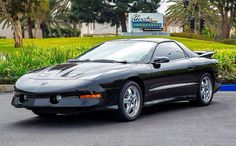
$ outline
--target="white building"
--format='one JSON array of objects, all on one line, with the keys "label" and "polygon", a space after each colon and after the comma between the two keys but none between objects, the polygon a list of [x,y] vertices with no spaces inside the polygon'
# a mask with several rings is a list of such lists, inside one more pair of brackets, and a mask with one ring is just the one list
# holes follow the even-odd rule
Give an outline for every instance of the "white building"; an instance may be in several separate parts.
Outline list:
[{"label": "white building", "polygon": [[[77,29],[81,31],[81,36],[101,36],[99,35],[108,36],[112,36],[116,35],[116,27],[111,27],[110,24],[104,23],[106,24],[92,23],[82,23],[77,25]],[[0,38],[13,38],[13,33],[11,27],[2,29],[2,25],[4,24],[0,24]],[[42,38],[42,32],[40,29],[36,31],[36,38]],[[28,33],[29,32],[25,31],[25,38],[28,38]],[[118,34],[121,35],[121,28],[118,28]],[[33,30],[33,33],[35,33],[35,30]]]},{"label": "white building", "polygon": [[167,32],[172,33],[179,33],[183,32],[183,27],[181,23],[180,22],[178,23],[173,22],[167,25]]},{"label": "white building", "polygon": [[[105,24],[93,23],[83,23],[77,25],[77,29],[81,31],[81,37],[86,36],[115,36],[117,31],[119,36],[120,35],[122,34],[121,28],[119,26],[118,31],[115,26],[111,27],[111,25],[106,23]],[[183,29],[180,23],[176,24],[174,23],[170,23],[172,24],[167,25],[167,29],[165,25],[164,30],[165,33],[166,31],[170,33],[177,32],[177,33],[182,32],[183,32]],[[13,33],[11,29],[11,27],[2,29],[2,24],[0,24],[0,39],[1,37],[8,38],[13,38]],[[42,31],[40,30],[39,29],[36,33],[36,38],[42,38]],[[25,38],[28,38],[28,33],[29,32],[25,31]],[[34,33],[35,33],[34,29],[33,32]],[[127,25],[128,27],[128,24]]]},{"label": "white building", "polygon": [[[0,38],[13,38],[13,32],[11,27],[6,27],[3,29],[2,30],[3,24],[4,23],[0,23]],[[36,32],[33,28],[33,32],[37,39],[38,38],[42,38],[42,30],[40,29],[39,28]],[[28,34],[26,30],[25,32],[24,35],[25,33],[25,38],[28,38]]]},{"label": "white building", "polygon": [[82,23],[78,28],[81,32],[81,36],[98,36],[102,35],[105,36],[109,36],[116,35],[116,32],[118,31],[118,35],[121,35],[121,28],[118,28],[118,30],[116,30],[116,27],[115,26],[111,27],[111,25],[106,23],[102,24],[96,23],[91,23],[85,24],[87,23]]},{"label": "white building", "polygon": [[6,38],[12,38],[13,37],[13,33],[12,32],[11,27],[2,29],[3,25],[3,24],[0,23],[0,39],[1,37]]}]

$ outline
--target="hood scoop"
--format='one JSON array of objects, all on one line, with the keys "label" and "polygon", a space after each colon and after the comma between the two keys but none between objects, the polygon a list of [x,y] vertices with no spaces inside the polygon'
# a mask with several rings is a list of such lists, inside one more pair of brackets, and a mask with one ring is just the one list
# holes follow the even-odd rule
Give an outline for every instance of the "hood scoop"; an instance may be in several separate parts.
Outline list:
[{"label": "hood scoop", "polygon": [[35,73],[31,73],[29,76],[29,78],[37,80],[69,80],[76,79],[84,77],[83,79],[93,79],[98,77],[99,76],[104,75],[107,73],[112,74],[120,71],[129,69],[131,66],[131,64],[110,63],[91,62],[75,63],[73,63],[69,62],[71,63],[66,63],[52,66],[44,69],[40,71]]},{"label": "hood scoop", "polygon": [[56,74],[60,73],[60,71],[56,70],[53,71],[47,70],[42,72],[37,76],[42,77],[44,77],[49,76],[53,74],[55,75]]},{"label": "hood scoop", "polygon": [[[54,78],[68,77],[72,77],[76,76],[74,72],[73,75],[71,75],[69,74],[75,70],[77,70],[79,66],[77,65],[79,64],[59,64],[61,65],[52,66],[54,67],[44,69],[43,71],[38,74],[38,77],[45,77],[49,78],[50,77],[56,79]],[[78,73],[77,74],[78,76]],[[71,76],[68,76],[69,75]]]}]

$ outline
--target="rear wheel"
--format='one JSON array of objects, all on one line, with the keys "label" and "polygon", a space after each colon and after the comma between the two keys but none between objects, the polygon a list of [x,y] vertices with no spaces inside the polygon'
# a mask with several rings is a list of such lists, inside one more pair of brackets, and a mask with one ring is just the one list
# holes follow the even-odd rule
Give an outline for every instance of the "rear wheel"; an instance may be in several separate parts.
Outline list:
[{"label": "rear wheel", "polygon": [[195,103],[201,106],[206,106],[210,104],[212,100],[213,96],[213,80],[210,74],[208,73],[204,73],[201,77],[200,81],[199,82],[198,92],[197,95],[197,99],[193,101],[191,101],[189,102]]},{"label": "rear wheel", "polygon": [[121,120],[126,121],[130,121],[134,120],[138,118],[141,112],[141,110],[143,106],[143,97],[142,92],[140,87],[137,83],[132,81],[131,81],[126,82],[126,83],[121,90],[120,96],[119,98],[118,113]]},{"label": "rear wheel", "polygon": [[36,110],[32,110],[32,111],[35,115],[39,115],[38,116],[47,118],[54,117],[58,114],[56,113],[49,113]]}]

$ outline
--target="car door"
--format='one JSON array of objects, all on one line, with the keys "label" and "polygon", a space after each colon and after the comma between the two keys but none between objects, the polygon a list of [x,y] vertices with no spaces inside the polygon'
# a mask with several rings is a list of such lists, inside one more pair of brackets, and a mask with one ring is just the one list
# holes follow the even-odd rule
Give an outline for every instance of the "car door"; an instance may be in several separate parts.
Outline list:
[{"label": "car door", "polygon": [[174,42],[163,42],[158,45],[154,53],[152,61],[154,61],[154,58],[159,57],[168,57],[170,61],[165,63],[161,63],[158,67],[151,65],[152,69],[152,78],[150,84],[150,88],[148,94],[149,100],[159,99],[162,98],[183,97],[191,95],[195,94],[194,93],[193,87],[196,83],[192,82],[194,81],[194,72],[193,74],[194,64],[187,58],[186,54],[181,47]]}]

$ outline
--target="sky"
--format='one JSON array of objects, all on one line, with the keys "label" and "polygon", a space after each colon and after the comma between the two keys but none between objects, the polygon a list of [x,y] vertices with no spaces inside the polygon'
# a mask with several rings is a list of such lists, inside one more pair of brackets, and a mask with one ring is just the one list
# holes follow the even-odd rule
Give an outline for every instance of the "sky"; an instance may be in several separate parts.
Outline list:
[{"label": "sky", "polygon": [[170,4],[170,3],[165,2],[168,0],[162,0],[161,4],[158,10],[158,12],[164,14],[166,10]]}]

